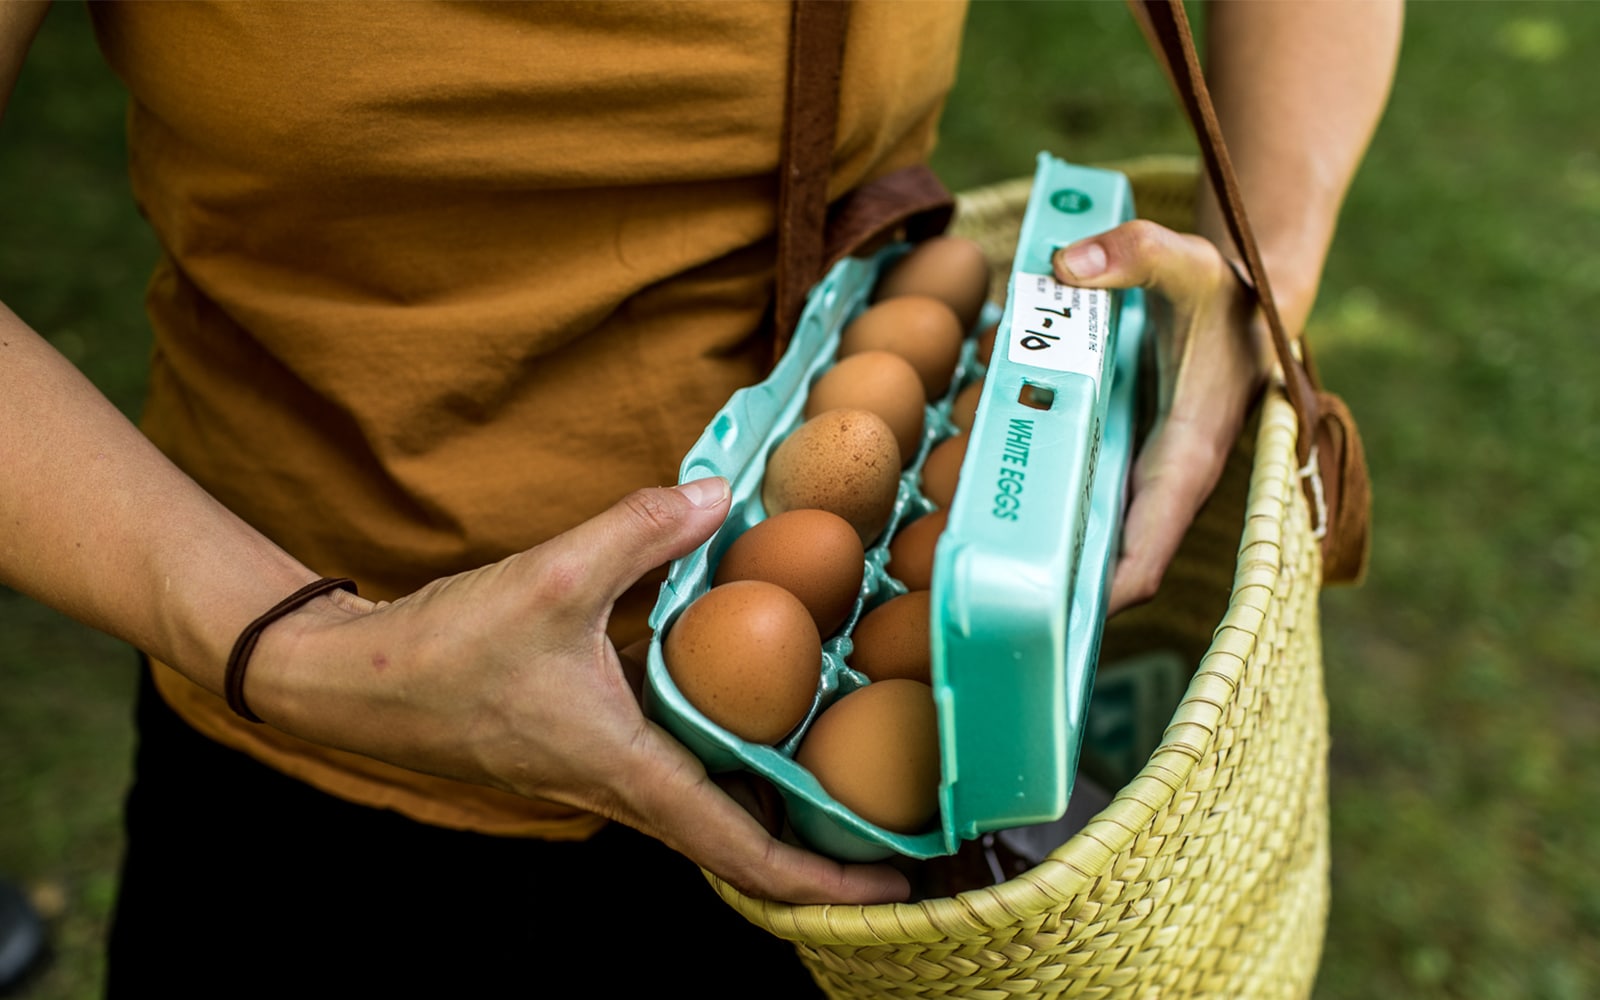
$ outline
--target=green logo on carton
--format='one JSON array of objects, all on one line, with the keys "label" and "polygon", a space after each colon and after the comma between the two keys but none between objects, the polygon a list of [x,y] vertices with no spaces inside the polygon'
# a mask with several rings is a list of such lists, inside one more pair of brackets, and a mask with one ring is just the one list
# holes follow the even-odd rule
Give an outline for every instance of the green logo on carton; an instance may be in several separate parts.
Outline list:
[{"label": "green logo on carton", "polygon": [[1049,201],[1054,208],[1062,212],[1070,214],[1080,214],[1090,209],[1092,205],[1092,199],[1084,192],[1073,189],[1061,189],[1051,195]]}]

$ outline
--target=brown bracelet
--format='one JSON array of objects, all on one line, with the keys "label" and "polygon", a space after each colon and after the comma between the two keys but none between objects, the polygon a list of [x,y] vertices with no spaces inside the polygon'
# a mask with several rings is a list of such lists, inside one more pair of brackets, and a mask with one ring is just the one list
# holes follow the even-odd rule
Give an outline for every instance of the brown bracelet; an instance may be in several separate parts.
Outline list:
[{"label": "brown bracelet", "polygon": [[250,722],[259,723],[263,721],[249,708],[244,695],[244,682],[249,659],[263,631],[276,621],[318,596],[336,589],[357,593],[356,583],[346,578],[324,578],[305,586],[291,594],[246,626],[235,642],[225,668],[224,687],[227,704],[236,714]]}]

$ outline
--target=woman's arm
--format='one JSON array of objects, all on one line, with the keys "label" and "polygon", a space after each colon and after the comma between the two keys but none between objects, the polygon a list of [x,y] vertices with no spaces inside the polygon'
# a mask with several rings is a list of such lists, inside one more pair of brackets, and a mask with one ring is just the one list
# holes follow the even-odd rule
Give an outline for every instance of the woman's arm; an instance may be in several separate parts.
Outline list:
[{"label": "woman's arm", "polygon": [[[1400,0],[1268,3],[1232,1],[1210,3],[1206,28],[1207,80],[1278,305],[1291,338],[1299,334],[1309,316],[1342,203],[1386,104],[1398,58],[1404,7]],[[1200,202],[1199,230],[1231,256],[1235,254],[1210,186],[1205,185]]]},{"label": "woman's arm", "polygon": [[[1356,2],[1233,2],[1211,4],[1207,77],[1256,237],[1288,332],[1297,337],[1310,312],[1342,201],[1386,101],[1398,53],[1402,11],[1397,0],[1360,0]],[[1236,256],[1208,185],[1200,199],[1199,236],[1181,235],[1147,222],[1134,222],[1067,247],[1055,257],[1057,278],[1084,287],[1147,287],[1172,307],[1158,339],[1158,419],[1132,470],[1128,511],[1109,604],[1111,614],[1152,597],[1194,516],[1213,490],[1256,391],[1275,365],[1264,324],[1223,256]]]},{"label": "woman's arm", "polygon": [[0,581],[177,667],[214,694],[222,692],[222,670],[235,634],[281,596],[317,577],[222,507],[168,462],[77,370],[9,310],[0,305],[0,467],[6,470],[0,500],[4,542],[0,549]]}]

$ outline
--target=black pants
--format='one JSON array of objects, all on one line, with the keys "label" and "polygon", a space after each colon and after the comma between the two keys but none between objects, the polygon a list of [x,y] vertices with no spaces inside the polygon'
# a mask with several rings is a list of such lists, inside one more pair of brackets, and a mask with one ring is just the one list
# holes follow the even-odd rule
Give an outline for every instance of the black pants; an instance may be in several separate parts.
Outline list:
[{"label": "black pants", "polygon": [[683,994],[693,997],[819,997],[820,993],[788,945],[751,926],[717,898],[693,865],[651,839],[614,823],[586,842],[562,842],[498,837],[440,829],[324,794],[199,735],[166,706],[144,669],[139,693],[136,774],[126,807],[127,848],[109,949],[108,994],[113,1000],[132,998],[377,995],[460,997],[626,997]]}]

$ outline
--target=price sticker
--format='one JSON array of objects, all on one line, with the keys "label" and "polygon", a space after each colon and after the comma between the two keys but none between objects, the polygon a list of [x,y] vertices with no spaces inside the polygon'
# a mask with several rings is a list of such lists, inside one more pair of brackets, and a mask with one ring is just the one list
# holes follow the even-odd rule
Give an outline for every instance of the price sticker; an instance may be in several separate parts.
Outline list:
[{"label": "price sticker", "polygon": [[1093,379],[1098,393],[1104,371],[1111,298],[1107,290],[1078,288],[1061,284],[1050,275],[1019,272],[1014,275],[1011,293],[1012,308],[1006,355],[1011,362],[1055,371],[1084,375]]}]

